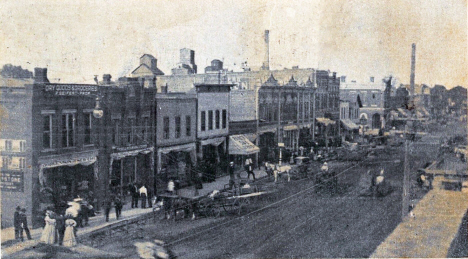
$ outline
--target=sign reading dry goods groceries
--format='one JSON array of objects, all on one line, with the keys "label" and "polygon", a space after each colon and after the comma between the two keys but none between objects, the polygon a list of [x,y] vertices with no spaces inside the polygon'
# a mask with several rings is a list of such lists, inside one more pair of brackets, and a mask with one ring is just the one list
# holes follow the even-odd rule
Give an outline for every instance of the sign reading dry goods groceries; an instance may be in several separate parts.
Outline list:
[{"label": "sign reading dry goods groceries", "polygon": [[45,87],[45,91],[54,95],[59,96],[83,96],[94,95],[97,93],[98,89],[98,85],[73,84],[47,84]]},{"label": "sign reading dry goods groceries", "polygon": [[24,190],[24,183],[23,172],[19,171],[6,171],[2,170],[1,173],[1,190],[4,191],[19,192],[23,192]]}]

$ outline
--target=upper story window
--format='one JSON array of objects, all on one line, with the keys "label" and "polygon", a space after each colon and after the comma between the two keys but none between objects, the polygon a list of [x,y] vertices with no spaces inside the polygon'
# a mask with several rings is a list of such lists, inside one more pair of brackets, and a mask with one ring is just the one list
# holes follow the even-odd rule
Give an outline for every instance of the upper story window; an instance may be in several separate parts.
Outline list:
[{"label": "upper story window", "polygon": [[149,119],[148,117],[144,117],[143,120],[142,136],[144,141],[148,141],[149,139]]},{"label": "upper story window", "polygon": [[8,151],[12,151],[13,149],[13,143],[12,145],[13,141],[11,140],[7,140],[9,139],[5,140],[5,150]]},{"label": "upper story window", "polygon": [[186,136],[191,136],[191,116],[186,116]]},{"label": "upper story window", "polygon": [[91,144],[92,138],[91,140],[92,124],[92,114],[90,113],[84,113],[84,124],[83,122],[84,128],[84,144],[87,145]]},{"label": "upper story window", "polygon": [[136,139],[136,131],[135,120],[136,119],[133,118],[129,119],[129,125],[128,138],[128,142],[126,143],[133,144],[134,144]]},{"label": "upper story window", "polygon": [[73,113],[64,113],[66,114],[62,114],[62,147],[71,147],[75,146],[75,114]]},{"label": "upper story window", "polygon": [[165,139],[169,139],[169,116],[168,118],[167,116],[163,118],[163,138]]},{"label": "upper story window", "polygon": [[175,118],[175,138],[180,138],[181,134],[181,118],[182,117],[178,116],[176,117]]},{"label": "upper story window", "polygon": [[216,110],[215,115],[215,125],[216,129],[219,129],[220,127],[220,111],[218,110]]},{"label": "upper story window", "polygon": [[206,129],[206,113],[205,111],[201,111],[200,122],[201,131],[205,131]]},{"label": "upper story window", "polygon": [[21,152],[25,152],[26,150],[26,141],[22,140],[18,143],[20,144],[19,147],[19,151]]},{"label": "upper story window", "polygon": [[49,149],[53,147],[53,130],[52,132],[53,126],[53,115],[51,114],[47,115],[44,115],[43,118],[43,130],[42,139],[43,144],[42,144],[44,149]]},{"label": "upper story window", "polygon": [[211,110],[209,111],[208,112],[208,130],[213,130],[213,111]]},{"label": "upper story window", "polygon": [[224,109],[222,111],[222,127],[224,130],[227,126],[227,111],[228,110]]},{"label": "upper story window", "polygon": [[112,139],[113,144],[116,146],[120,145],[120,120],[118,119],[113,119],[112,122],[113,126]]}]

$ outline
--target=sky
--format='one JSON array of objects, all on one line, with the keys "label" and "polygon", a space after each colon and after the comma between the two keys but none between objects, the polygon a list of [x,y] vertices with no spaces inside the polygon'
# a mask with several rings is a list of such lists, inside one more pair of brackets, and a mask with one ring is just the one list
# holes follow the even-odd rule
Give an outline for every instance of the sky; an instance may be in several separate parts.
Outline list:
[{"label": "sky", "polygon": [[47,67],[49,78],[54,81],[73,83],[92,83],[95,75],[112,74],[114,79],[127,75],[139,65],[139,57],[146,52],[158,58],[158,67],[167,74],[179,63],[179,49],[187,47],[194,50],[199,73],[214,59],[223,60],[228,69],[239,70],[241,62],[246,62],[253,69],[259,69],[265,57],[264,30],[270,30],[270,69],[282,69],[297,65],[302,68],[309,67],[335,71],[340,75],[346,75],[348,80],[367,82],[370,76],[380,79],[391,74],[403,83],[409,83],[410,73],[411,43],[416,43],[416,83],[441,84],[449,88],[459,85],[468,87],[467,0],[298,0],[294,1],[280,0],[142,0],[116,1],[94,0],[2,0],[0,7],[0,65],[11,63],[33,71],[34,67]]}]

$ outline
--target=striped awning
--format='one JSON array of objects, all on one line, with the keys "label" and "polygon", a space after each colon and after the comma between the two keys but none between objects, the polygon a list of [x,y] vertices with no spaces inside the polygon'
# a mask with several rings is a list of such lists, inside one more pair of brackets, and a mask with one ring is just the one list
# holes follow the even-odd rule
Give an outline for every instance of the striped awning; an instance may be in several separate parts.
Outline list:
[{"label": "striped awning", "polygon": [[342,119],[341,122],[346,129],[350,130],[354,130],[359,129],[359,126],[350,120],[348,119]]},{"label": "striped awning", "polygon": [[335,121],[332,120],[327,118],[316,118],[317,122],[326,126],[331,125],[335,125]]}]

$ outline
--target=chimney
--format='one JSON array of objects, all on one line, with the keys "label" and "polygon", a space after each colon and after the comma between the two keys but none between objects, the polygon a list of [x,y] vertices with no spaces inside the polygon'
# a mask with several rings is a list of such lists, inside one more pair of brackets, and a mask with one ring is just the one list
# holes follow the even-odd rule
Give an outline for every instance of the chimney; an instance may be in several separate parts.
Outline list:
[{"label": "chimney", "polygon": [[333,78],[336,79],[336,74],[338,73],[334,72],[333,73]]},{"label": "chimney", "polygon": [[34,71],[35,71],[34,76],[34,82],[37,83],[49,83],[49,81],[47,77],[47,68],[38,68],[36,67]]},{"label": "chimney", "polygon": [[372,75],[370,78],[370,82],[373,83],[374,81],[374,77]]},{"label": "chimney", "polygon": [[166,94],[168,93],[168,85],[166,84],[165,86],[161,86],[161,93]]},{"label": "chimney", "polygon": [[346,76],[341,76],[341,82],[344,83],[346,82]]},{"label": "chimney", "polygon": [[111,82],[111,75],[109,74],[104,74],[103,77],[103,84],[110,84]]},{"label": "chimney", "polygon": [[267,70],[271,69],[269,67],[269,30],[265,30],[264,38],[265,42],[265,46],[266,50],[265,55],[265,59],[262,68],[262,70]]}]

